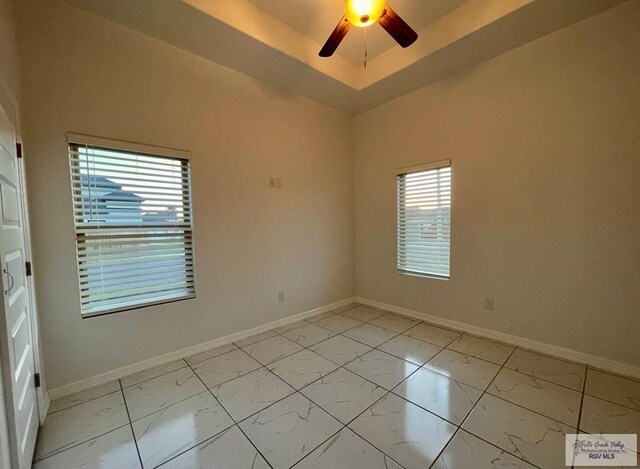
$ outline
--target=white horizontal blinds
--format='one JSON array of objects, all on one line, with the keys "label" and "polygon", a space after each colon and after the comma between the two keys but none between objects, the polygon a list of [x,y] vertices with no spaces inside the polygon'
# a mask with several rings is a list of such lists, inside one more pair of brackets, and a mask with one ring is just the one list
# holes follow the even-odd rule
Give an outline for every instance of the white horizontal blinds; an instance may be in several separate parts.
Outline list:
[{"label": "white horizontal blinds", "polygon": [[184,159],[130,152],[93,146],[70,143],[69,148],[72,190],[82,314],[87,316],[195,296],[189,161]]},{"label": "white horizontal blinds", "polygon": [[449,160],[435,164],[398,171],[397,180],[398,200],[397,217],[398,269],[403,272],[421,274],[445,278],[450,278],[450,232],[451,210],[451,169]]}]

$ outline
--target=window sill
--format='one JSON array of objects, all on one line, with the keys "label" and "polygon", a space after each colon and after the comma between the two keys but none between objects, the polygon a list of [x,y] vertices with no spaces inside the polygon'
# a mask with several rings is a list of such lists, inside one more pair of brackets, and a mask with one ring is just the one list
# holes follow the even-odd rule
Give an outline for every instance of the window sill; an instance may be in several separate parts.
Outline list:
[{"label": "window sill", "polygon": [[141,309],[149,307],[172,303],[196,298],[196,294],[194,293],[183,296],[150,302],[116,308],[108,310],[85,313],[82,314],[82,319],[89,319],[101,316],[123,312]]},{"label": "window sill", "polygon": [[450,276],[441,276],[434,274],[424,273],[411,271],[407,271],[398,269],[397,271],[399,274],[411,276],[436,280],[446,281],[450,280]]}]

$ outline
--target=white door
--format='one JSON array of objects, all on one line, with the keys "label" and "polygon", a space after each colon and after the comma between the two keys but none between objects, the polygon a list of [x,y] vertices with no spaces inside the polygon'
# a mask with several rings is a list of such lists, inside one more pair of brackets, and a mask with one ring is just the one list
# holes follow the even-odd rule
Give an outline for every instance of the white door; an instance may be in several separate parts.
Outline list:
[{"label": "white door", "polygon": [[38,410],[34,374],[34,351],[29,296],[25,265],[25,242],[22,212],[21,190],[19,180],[16,150],[16,135],[15,126],[11,116],[0,104],[0,271],[3,299],[0,303],[0,353],[5,391],[5,401],[11,453],[12,467],[26,468],[31,466],[38,426]]},{"label": "white door", "polygon": [[4,389],[2,381],[2,372],[1,359],[0,361],[0,469],[9,469],[11,465],[8,434],[8,428],[6,418],[4,395]]}]

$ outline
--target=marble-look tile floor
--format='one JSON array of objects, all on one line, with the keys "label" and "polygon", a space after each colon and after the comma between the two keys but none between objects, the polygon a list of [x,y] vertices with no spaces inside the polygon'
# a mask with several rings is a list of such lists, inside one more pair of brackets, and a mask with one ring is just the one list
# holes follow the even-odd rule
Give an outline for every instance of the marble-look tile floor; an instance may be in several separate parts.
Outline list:
[{"label": "marble-look tile floor", "polygon": [[640,382],[573,363],[360,305],[351,305],[133,375],[53,402],[46,423],[39,431],[34,468],[272,468],[425,468],[442,469],[523,468],[565,468],[565,433],[640,433]]}]

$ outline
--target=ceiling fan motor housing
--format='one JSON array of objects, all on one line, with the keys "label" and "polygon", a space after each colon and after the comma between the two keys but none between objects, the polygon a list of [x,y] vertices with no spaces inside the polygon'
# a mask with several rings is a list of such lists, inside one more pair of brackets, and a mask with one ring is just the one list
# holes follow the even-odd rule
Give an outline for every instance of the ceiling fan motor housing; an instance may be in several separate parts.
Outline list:
[{"label": "ceiling fan motor housing", "polygon": [[385,0],[346,0],[345,7],[345,15],[350,23],[358,27],[364,27],[369,26],[377,21],[384,12],[385,4]]}]

